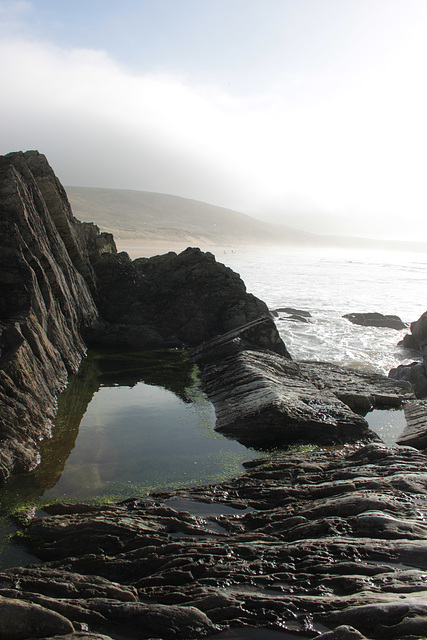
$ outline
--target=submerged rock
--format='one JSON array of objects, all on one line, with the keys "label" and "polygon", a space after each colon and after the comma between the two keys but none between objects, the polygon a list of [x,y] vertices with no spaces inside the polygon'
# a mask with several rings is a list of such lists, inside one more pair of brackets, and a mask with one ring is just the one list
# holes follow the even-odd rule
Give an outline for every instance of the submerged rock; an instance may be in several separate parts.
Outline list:
[{"label": "submerged rock", "polygon": [[384,315],[380,313],[374,312],[372,313],[357,313],[345,314],[343,317],[347,319],[354,324],[365,326],[380,327],[390,328],[398,330],[406,328],[407,326],[397,315]]},{"label": "submerged rock", "polygon": [[310,318],[311,317],[311,313],[309,311],[296,309],[291,307],[281,307],[274,310],[278,313],[285,313],[289,315],[296,315],[300,317]]}]

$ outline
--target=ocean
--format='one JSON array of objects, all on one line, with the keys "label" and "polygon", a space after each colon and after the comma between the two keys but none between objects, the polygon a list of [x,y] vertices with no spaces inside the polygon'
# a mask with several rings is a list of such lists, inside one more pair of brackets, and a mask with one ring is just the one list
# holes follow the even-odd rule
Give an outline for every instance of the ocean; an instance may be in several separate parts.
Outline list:
[{"label": "ocean", "polygon": [[[275,319],[279,332],[293,358],[297,360],[325,361],[387,374],[391,368],[413,360],[413,354],[396,346],[409,330],[409,324],[419,318],[427,309],[427,258],[426,254],[389,252],[351,251],[250,251],[236,250],[219,253],[216,258],[240,274],[248,291],[265,301],[271,311],[286,306],[311,313],[308,324],[289,320],[288,314],[280,313]],[[408,326],[408,330],[400,330],[361,326],[350,323],[343,314],[377,312],[387,315],[398,315]]]}]

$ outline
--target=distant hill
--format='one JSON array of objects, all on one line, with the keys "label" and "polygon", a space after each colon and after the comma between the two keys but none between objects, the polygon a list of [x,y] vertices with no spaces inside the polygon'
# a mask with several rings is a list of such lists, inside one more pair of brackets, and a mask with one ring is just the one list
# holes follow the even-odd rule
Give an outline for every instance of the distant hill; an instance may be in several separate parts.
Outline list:
[{"label": "distant hill", "polygon": [[321,242],[321,236],[297,230],[282,225],[266,223],[241,213],[209,204],[176,196],[142,191],[78,187],[65,187],[75,216],[81,220],[94,222],[104,230],[113,233],[116,238],[125,240],[132,239],[195,243],[221,246],[248,245],[278,245],[311,246]]},{"label": "distant hill", "polygon": [[133,246],[143,247],[147,256],[152,248],[161,246],[163,251],[183,249],[189,246],[197,246],[205,250],[220,248],[229,249],[247,247],[292,247],[374,249],[427,252],[427,243],[416,243],[392,241],[382,241],[364,238],[329,236],[309,233],[282,225],[264,222],[242,213],[202,202],[177,196],[143,191],[69,186],[66,190],[75,216],[82,221],[94,222],[104,231],[113,233],[119,247],[127,250]]}]

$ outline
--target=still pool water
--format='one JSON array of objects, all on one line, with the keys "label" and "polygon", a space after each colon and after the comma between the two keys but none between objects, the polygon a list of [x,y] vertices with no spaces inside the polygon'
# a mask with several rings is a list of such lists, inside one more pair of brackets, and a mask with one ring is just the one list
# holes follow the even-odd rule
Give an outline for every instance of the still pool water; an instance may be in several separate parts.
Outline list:
[{"label": "still pool water", "polygon": [[61,394],[52,438],[40,444],[41,463],[33,472],[12,478],[0,491],[0,501],[3,508],[34,501],[40,504],[56,501],[122,499],[155,491],[223,480],[242,471],[242,462],[262,454],[214,432],[215,416],[213,407],[201,390],[198,368],[190,360],[187,352],[178,350],[137,353],[90,353],[76,376],[71,376],[66,390]]},{"label": "still pool water", "polygon": [[[231,472],[240,472],[241,462],[251,456],[246,448],[236,442],[223,438],[213,430],[215,421],[213,407],[201,394],[191,401],[182,399],[166,388],[139,382],[133,387],[101,387],[94,396],[80,424],[79,433],[76,443],[67,460],[61,475],[55,485],[44,492],[44,499],[84,498],[103,495],[124,497],[157,489],[174,487],[216,480]],[[188,395],[195,389],[187,389]]]},{"label": "still pool water", "polygon": [[[44,441],[40,446],[41,463],[33,472],[12,477],[0,490],[0,566],[5,567],[37,561],[18,546],[9,543],[10,536],[17,528],[10,519],[10,514],[32,505],[39,509],[55,501],[75,501],[94,502],[123,499],[156,491],[224,481],[243,472],[242,462],[264,455],[214,431],[215,416],[213,407],[202,391],[198,369],[190,360],[187,352],[178,350],[137,353],[89,353],[76,375],[70,377],[67,388],[60,396],[57,415],[50,439]],[[366,418],[385,443],[394,442],[404,427],[403,411],[373,411]]]},{"label": "still pool water", "polygon": [[75,501],[94,502],[123,499],[156,491],[222,481],[242,473],[242,462],[263,455],[214,432],[215,417],[213,407],[201,390],[198,368],[191,362],[187,352],[179,350],[165,350],[138,354],[90,352],[76,375],[70,376],[67,388],[61,395],[51,439],[45,440],[40,447],[41,463],[33,472],[12,477],[0,490],[0,567],[28,564],[37,560],[9,541],[10,536],[17,528],[10,519],[9,514],[34,504],[39,510],[46,504],[56,501]]}]

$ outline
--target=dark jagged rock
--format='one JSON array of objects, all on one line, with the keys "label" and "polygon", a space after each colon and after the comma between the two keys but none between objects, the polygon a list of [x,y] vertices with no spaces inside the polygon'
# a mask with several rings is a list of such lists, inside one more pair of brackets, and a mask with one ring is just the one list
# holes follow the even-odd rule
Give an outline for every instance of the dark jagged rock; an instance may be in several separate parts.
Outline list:
[{"label": "dark jagged rock", "polygon": [[[301,638],[323,637],[386,639],[425,636],[427,551],[425,513],[427,506],[427,457],[414,448],[373,443],[363,447],[286,453],[248,463],[246,475],[223,483],[158,494],[151,499],[129,499],[117,505],[74,505],[52,506],[48,517],[33,520],[25,530],[32,550],[47,563],[0,571],[0,597],[44,608],[67,619],[76,631],[88,626],[91,632],[142,638],[202,638],[229,627],[268,628],[297,634]],[[216,508],[216,515],[203,515],[203,506]]]},{"label": "dark jagged rock", "polygon": [[366,326],[390,328],[398,330],[406,328],[407,326],[397,315],[384,315],[380,313],[374,312],[372,313],[357,313],[345,314],[343,317],[347,319],[354,324]]},{"label": "dark jagged rock", "polygon": [[[0,305],[0,359],[1,447],[0,480],[4,479],[12,470],[21,471],[34,467],[38,462],[37,441],[49,435],[57,395],[66,382],[68,372],[76,370],[85,351],[84,332],[97,323],[97,312],[89,288],[81,274],[72,261],[54,221],[60,219],[63,226],[68,223],[70,243],[73,235],[74,223],[69,206],[53,173],[44,157],[34,152],[24,154],[11,154],[0,159]],[[41,189],[48,193],[55,215],[51,216]],[[43,173],[40,186],[32,172],[33,164],[36,168],[35,174]]]},{"label": "dark jagged rock", "polygon": [[396,380],[407,380],[412,386],[417,398],[421,399],[427,397],[427,311],[416,321],[410,324],[411,333],[406,335],[399,345],[406,349],[413,351],[417,351],[422,357],[422,362],[416,361],[406,365],[400,365],[389,372],[389,377]]},{"label": "dark jagged rock", "polygon": [[126,253],[115,256],[103,256],[94,266],[98,279],[97,305],[102,317],[108,322],[103,333],[98,332],[95,338],[98,343],[113,343],[131,347],[195,346],[203,341],[228,331],[262,316],[269,315],[267,305],[248,292],[241,278],[229,268],[217,262],[212,254],[202,252],[196,248],[189,248],[178,255],[173,252],[151,258],[140,258],[132,262]]},{"label": "dark jagged rock", "polygon": [[13,471],[20,472],[34,468],[38,463],[38,442],[48,436],[56,407],[56,398],[65,385],[68,373],[76,371],[89,343],[137,348],[194,345],[267,314],[268,310],[263,302],[248,293],[239,275],[216,261],[213,255],[194,249],[132,262],[126,253],[118,254],[111,234],[100,233],[96,225],[80,222],[74,218],[65,192],[44,156],[36,151],[11,153],[0,159],[0,482]]},{"label": "dark jagged rock", "polygon": [[412,336],[417,344],[420,351],[423,352],[427,345],[427,311],[416,321],[411,323],[410,327]]},{"label": "dark jagged rock", "polygon": [[413,362],[407,365],[400,365],[396,368],[392,368],[389,373],[389,378],[393,380],[410,383],[416,397],[421,399],[427,397],[427,378],[424,365],[422,362]]},{"label": "dark jagged rock", "polygon": [[411,334],[406,334],[402,340],[398,343],[398,346],[400,346],[406,349],[419,352],[419,346],[414,338]]}]

